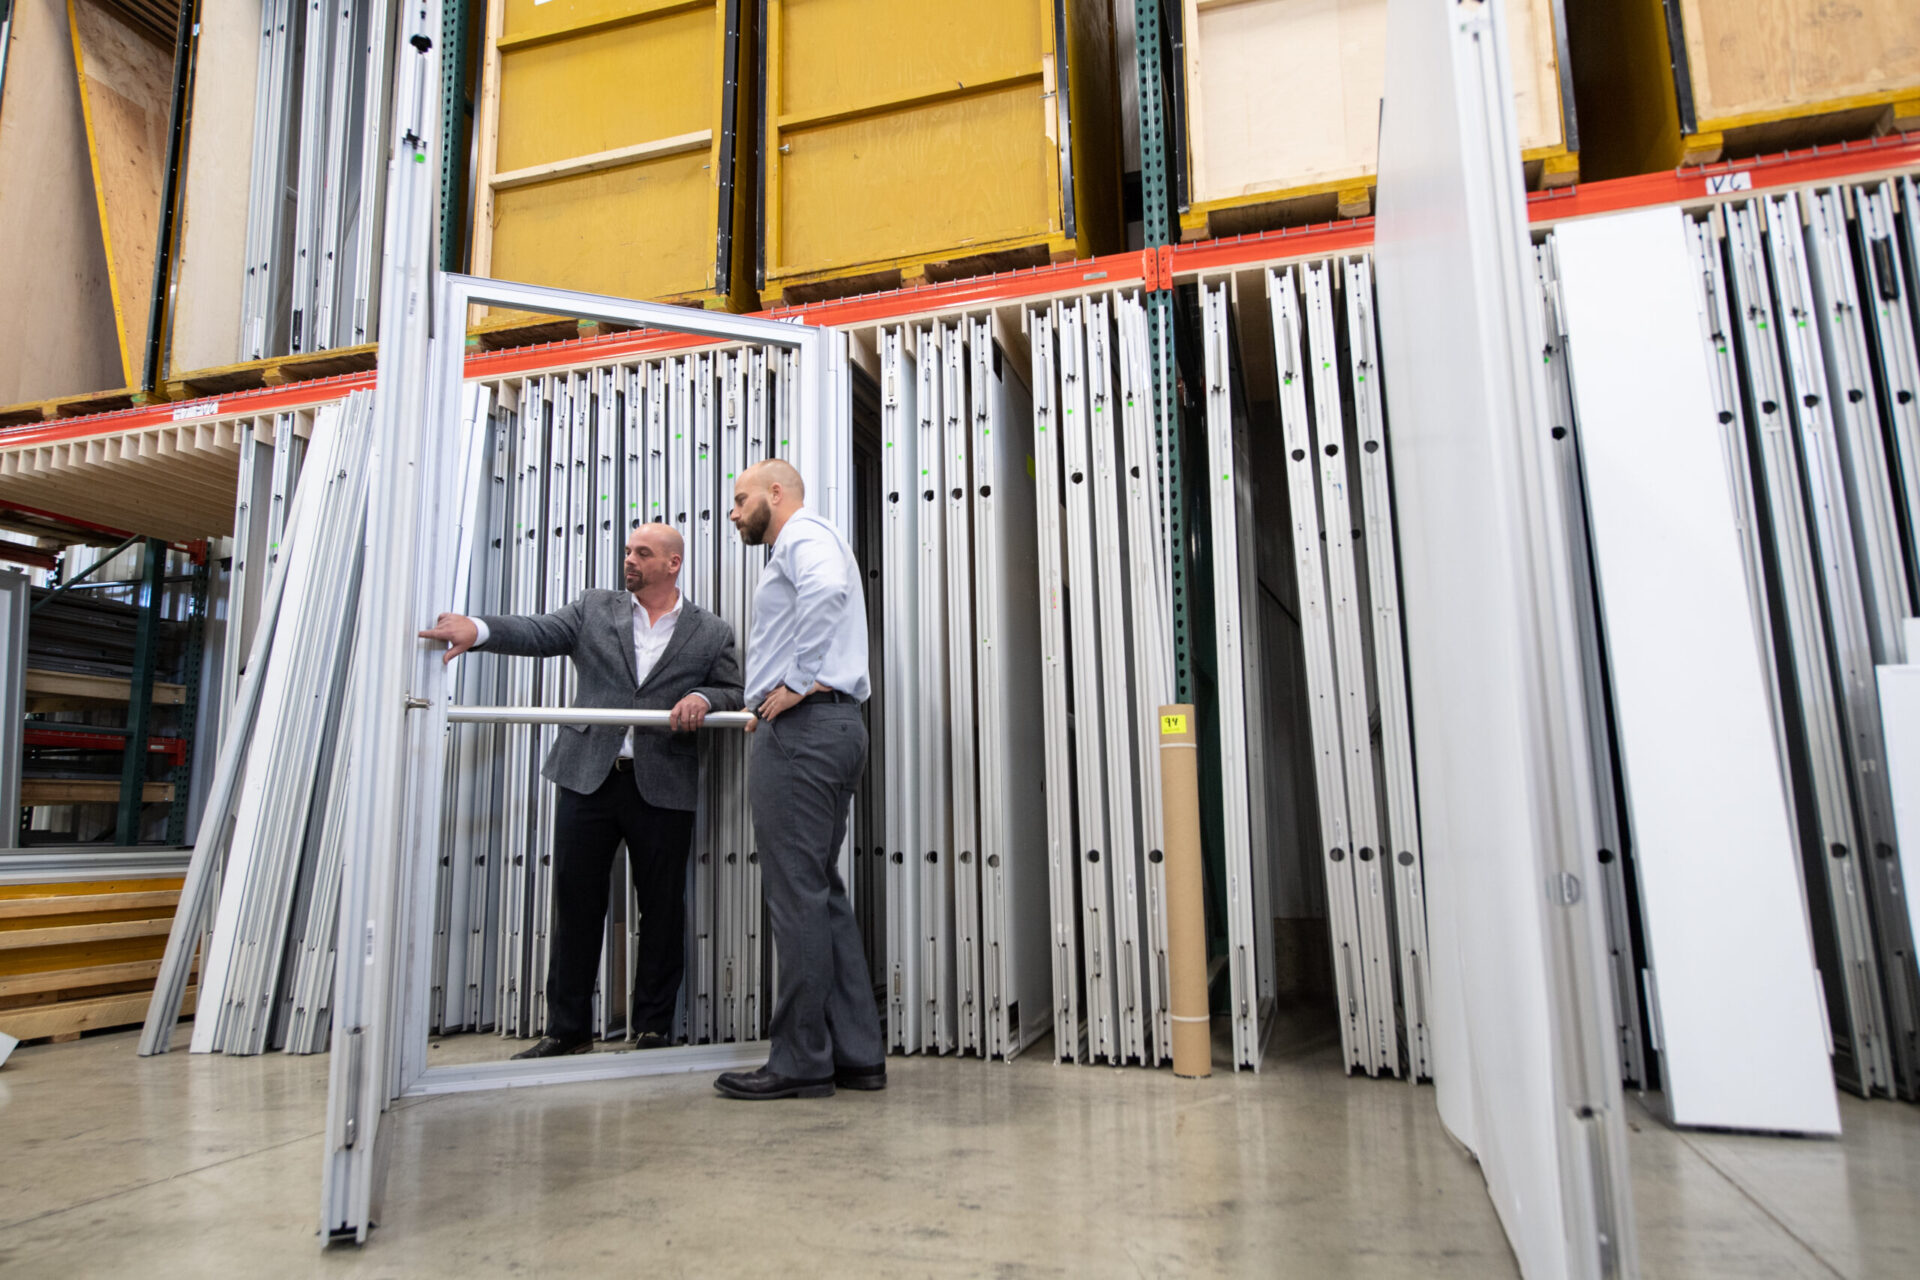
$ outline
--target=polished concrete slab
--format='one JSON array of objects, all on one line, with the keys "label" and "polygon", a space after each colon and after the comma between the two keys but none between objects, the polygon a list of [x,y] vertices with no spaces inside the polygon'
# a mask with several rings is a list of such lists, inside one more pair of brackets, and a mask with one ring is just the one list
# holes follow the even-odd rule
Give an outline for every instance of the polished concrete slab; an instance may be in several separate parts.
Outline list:
[{"label": "polished concrete slab", "polygon": [[[887,1092],[806,1103],[742,1104],[717,1099],[704,1074],[441,1098],[403,1105],[388,1122],[396,1153],[380,1226],[368,1247],[323,1249],[316,1235],[325,1058],[134,1057],[132,1032],[19,1050],[0,1076],[0,1274],[190,1276],[752,1275],[1501,1277],[1516,1271],[1473,1162],[1439,1127],[1430,1089],[1344,1078],[1330,1030],[1286,1025],[1260,1075],[1180,1081],[1163,1072],[1058,1067],[1039,1054],[1008,1064],[896,1059]],[[1920,1110],[1886,1102],[1849,1104],[1838,1143],[1673,1133],[1636,1101],[1632,1150],[1646,1274],[1650,1276],[1904,1276],[1920,1275]]]}]

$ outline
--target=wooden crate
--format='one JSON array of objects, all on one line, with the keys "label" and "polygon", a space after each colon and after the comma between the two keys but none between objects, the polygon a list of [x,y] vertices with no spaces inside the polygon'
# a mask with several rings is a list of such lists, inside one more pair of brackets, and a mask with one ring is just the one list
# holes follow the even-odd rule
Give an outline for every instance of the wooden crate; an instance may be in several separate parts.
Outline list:
[{"label": "wooden crate", "polygon": [[0,1030],[21,1040],[75,1038],[83,1031],[135,1025],[143,1021],[183,882],[177,878],[0,887]]},{"label": "wooden crate", "polygon": [[[1185,55],[1181,70],[1186,160],[1181,236],[1188,241],[1371,213],[1385,60],[1386,0],[1183,0],[1181,8]],[[1570,147],[1557,41],[1559,0],[1510,0],[1506,7],[1518,128],[1530,186],[1558,186],[1578,179],[1580,159]]]},{"label": "wooden crate", "polygon": [[[596,293],[733,310],[751,310],[750,171],[750,55],[755,6],[751,0],[506,0],[489,5],[479,112],[479,161],[471,262],[476,275]],[[484,329],[520,326],[529,318],[476,311],[473,321]]]},{"label": "wooden crate", "polygon": [[1911,0],[1858,0],[1842,5],[1823,0],[1628,0],[1575,7],[1570,32],[1584,158],[1590,177],[1609,178],[1874,136],[1895,130],[1920,130],[1920,5]]},{"label": "wooden crate", "polygon": [[1096,0],[766,0],[767,27],[761,45],[763,113],[761,252],[763,301],[802,302],[1110,252],[1121,246],[1118,94],[1111,3]]}]

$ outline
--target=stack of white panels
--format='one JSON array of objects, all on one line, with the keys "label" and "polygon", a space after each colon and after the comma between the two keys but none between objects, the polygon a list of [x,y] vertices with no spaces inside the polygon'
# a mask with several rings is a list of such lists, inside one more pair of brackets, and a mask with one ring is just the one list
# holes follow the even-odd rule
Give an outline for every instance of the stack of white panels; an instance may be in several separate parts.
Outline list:
[{"label": "stack of white panels", "polygon": [[1057,1055],[1062,1060],[1159,1065],[1171,1059],[1157,709],[1172,699],[1171,616],[1164,567],[1170,563],[1151,441],[1144,305],[1137,294],[1060,301],[1028,315],[1034,398],[1031,436],[1037,483],[1047,834],[1052,885],[1054,1013]]},{"label": "stack of white panels", "polygon": [[242,348],[237,358],[250,359],[371,342],[377,328],[382,210],[387,173],[386,115],[392,96],[394,26],[399,7],[386,1],[344,4],[319,0],[267,0],[263,5],[247,235],[247,272],[242,293]]},{"label": "stack of white panels", "polygon": [[1257,519],[1246,456],[1256,447],[1283,449],[1307,696],[1308,724],[1343,1055],[1351,1072],[1430,1077],[1424,876],[1416,806],[1388,448],[1381,400],[1370,261],[1358,256],[1269,271],[1265,282],[1275,364],[1280,440],[1258,443],[1244,410],[1236,408],[1228,285],[1203,284],[1215,579],[1214,606],[1226,813],[1229,932],[1236,1061],[1258,1066],[1264,1003],[1272,998],[1271,922],[1265,892],[1266,851],[1253,848],[1251,833],[1267,830],[1268,724],[1244,708],[1264,708],[1265,650],[1253,533]]}]

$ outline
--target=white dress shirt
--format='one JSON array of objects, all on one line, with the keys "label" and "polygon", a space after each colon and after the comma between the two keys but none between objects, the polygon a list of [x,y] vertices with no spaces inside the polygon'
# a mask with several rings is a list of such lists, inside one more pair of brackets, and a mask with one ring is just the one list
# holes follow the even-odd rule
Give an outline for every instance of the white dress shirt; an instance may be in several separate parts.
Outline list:
[{"label": "white dress shirt", "polygon": [[[651,620],[636,596],[631,598],[636,688],[644,685],[652,669],[667,648],[682,612],[684,597],[676,591],[672,607],[656,620]],[[474,648],[483,648],[490,637],[490,629],[483,619],[474,618],[478,634]],[[620,751],[620,758],[633,758],[633,731],[629,728]],[[705,695],[694,693],[705,701]]]},{"label": "white dress shirt", "polygon": [[865,702],[869,694],[868,631],[861,572],[850,547],[833,526],[810,509],[802,507],[783,526],[760,577],[754,601],[752,630],[747,652],[746,706],[753,709],[781,684],[804,696],[817,683]]}]

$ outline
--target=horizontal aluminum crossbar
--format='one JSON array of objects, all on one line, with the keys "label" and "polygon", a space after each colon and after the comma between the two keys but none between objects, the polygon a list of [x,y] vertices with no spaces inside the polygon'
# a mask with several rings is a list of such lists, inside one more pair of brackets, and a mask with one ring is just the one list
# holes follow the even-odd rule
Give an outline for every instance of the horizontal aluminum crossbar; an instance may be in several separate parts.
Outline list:
[{"label": "horizontal aluminum crossbar", "polygon": [[[671,712],[663,710],[630,710],[587,708],[556,709],[513,706],[450,706],[447,711],[447,720],[452,723],[530,724],[553,725],[612,725],[651,728],[671,728]],[[702,723],[705,728],[742,728],[757,718],[750,712],[710,712]]]}]

